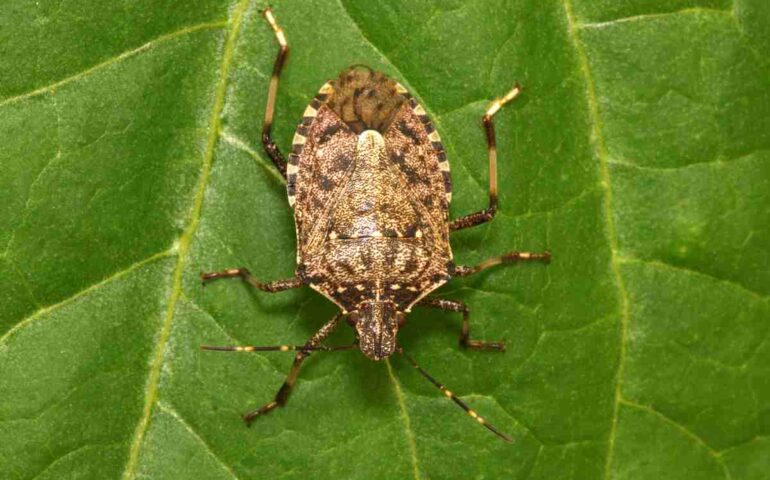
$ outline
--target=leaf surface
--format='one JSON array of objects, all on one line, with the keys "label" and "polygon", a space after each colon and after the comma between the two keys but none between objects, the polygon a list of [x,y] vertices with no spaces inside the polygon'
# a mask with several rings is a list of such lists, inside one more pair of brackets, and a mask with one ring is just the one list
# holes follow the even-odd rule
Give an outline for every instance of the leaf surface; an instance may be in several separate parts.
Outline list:
[{"label": "leaf surface", "polygon": [[[449,284],[436,294],[468,302],[474,337],[508,341],[505,355],[458,350],[459,315],[414,310],[399,339],[425,368],[516,441],[506,445],[470,420],[399,358],[375,364],[356,352],[317,353],[306,362],[289,404],[245,428],[239,414],[271,399],[292,362],[289,353],[227,354],[200,351],[200,344],[300,344],[334,314],[334,306],[310,289],[269,295],[230,280],[201,287],[198,272],[246,265],[263,281],[289,277],[294,271],[294,229],[284,185],[259,145],[262,111],[277,46],[254,1],[146,2],[6,2],[0,9],[0,165],[0,477],[12,479],[113,478],[281,478],[766,479],[770,454],[770,104],[770,10],[764,0],[607,0],[392,2],[334,1],[275,2],[274,10],[293,48],[279,91],[274,135],[285,151],[304,108],[322,83],[350,64],[367,64],[396,78],[421,100],[442,135],[453,168],[454,217],[477,210],[486,204],[487,165],[480,118],[490,100],[520,81],[526,93],[497,115],[501,210],[492,223],[453,235],[456,261],[472,264],[509,250],[553,251],[554,262],[495,269]],[[329,344],[351,341],[350,329],[342,327]]]}]

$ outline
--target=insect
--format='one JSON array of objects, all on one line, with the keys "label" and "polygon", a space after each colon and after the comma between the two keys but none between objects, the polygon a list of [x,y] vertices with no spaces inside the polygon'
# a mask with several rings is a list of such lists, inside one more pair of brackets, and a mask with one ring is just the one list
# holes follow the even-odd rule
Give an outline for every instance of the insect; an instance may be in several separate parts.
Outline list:
[{"label": "insect", "polygon": [[[238,277],[264,292],[277,292],[309,285],[339,306],[341,311],[323,326],[303,345],[202,347],[209,350],[238,351],[296,351],[291,370],[272,401],[244,415],[246,423],[286,404],[304,360],[313,352],[357,349],[376,362],[398,352],[422,375],[482,425],[506,441],[512,440],[430,375],[399,345],[396,334],[415,305],[463,314],[459,343],[464,348],[503,351],[504,343],[475,340],[470,338],[469,309],[463,302],[426,296],[454,277],[465,277],[497,265],[534,260],[549,262],[551,253],[510,252],[473,266],[455,265],[449,241],[449,233],[487,223],[497,211],[497,178],[494,115],[522,91],[519,85],[491,104],[482,118],[488,146],[489,176],[489,205],[485,209],[449,221],[451,193],[450,169],[440,137],[423,108],[399,83],[366,67],[355,66],[343,71],[337,79],[325,83],[306,109],[294,137],[291,152],[286,159],[272,139],[271,130],[280,75],[289,49],[283,30],[279,26],[269,8],[262,13],[275,34],[279,48],[268,90],[262,136],[263,148],[286,180],[289,203],[294,209],[297,240],[297,264],[295,277],[264,283],[243,267],[202,274],[202,281]],[[353,345],[327,346],[322,342],[344,320],[355,329],[356,341]]]}]

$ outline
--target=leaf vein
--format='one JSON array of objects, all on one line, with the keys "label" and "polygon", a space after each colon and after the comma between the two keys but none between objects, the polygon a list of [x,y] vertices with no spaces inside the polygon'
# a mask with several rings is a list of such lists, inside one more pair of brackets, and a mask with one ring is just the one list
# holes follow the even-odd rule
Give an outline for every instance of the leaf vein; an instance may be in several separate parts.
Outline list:
[{"label": "leaf vein", "polygon": [[44,308],[41,302],[37,298],[27,278],[15,260],[10,257],[6,255],[5,259],[9,265],[16,273],[20,279],[22,284],[24,288],[27,292],[35,307],[38,309]]},{"label": "leaf vein", "polygon": [[52,461],[44,468],[37,473],[37,474],[30,478],[30,480],[34,480],[38,478],[46,472],[50,470],[55,464],[59,463],[67,458],[77,454],[84,450],[91,449],[98,447],[111,447],[115,444],[100,445],[102,444],[84,444],[58,457]]},{"label": "leaf vein", "polygon": [[629,256],[618,256],[617,258],[620,263],[636,263],[646,265],[660,269],[664,269],[673,270],[697,277],[707,278],[717,282],[722,283],[737,289],[759,301],[764,301],[769,297],[762,293],[754,290],[744,285],[733,280],[717,277],[711,274],[683,266],[674,265],[660,260],[655,260],[645,259]]},{"label": "leaf vein", "polygon": [[605,192],[603,209],[605,218],[607,239],[610,247],[610,269],[614,278],[619,298],[620,322],[618,367],[615,378],[614,404],[607,444],[608,445],[605,463],[605,478],[609,480],[616,436],[618,415],[626,352],[627,335],[629,318],[628,294],[620,270],[617,255],[617,237],[612,212],[612,193],[607,151],[602,130],[599,112],[599,106],[586,52],[579,38],[578,27],[573,10],[571,0],[564,0],[563,3],[566,17],[569,40],[573,45],[577,59],[579,72],[585,83],[589,122],[591,129],[591,139],[598,162],[600,179]]},{"label": "leaf vein", "polygon": [[499,409],[503,411],[507,416],[513,419],[514,423],[523,429],[541,446],[546,446],[548,442],[545,441],[538,436],[534,431],[532,427],[523,421],[509,410],[503,406],[496,396],[485,394],[471,393],[462,396],[466,398],[472,397],[479,398],[485,398],[497,405]]},{"label": "leaf vein", "polygon": [[718,462],[723,463],[718,458],[720,454],[699,436],[683,425],[664,414],[650,405],[645,405],[623,398],[619,402],[625,406],[649,413],[665,423],[677,429],[684,435],[696,443],[707,451],[709,455],[717,459]]},{"label": "leaf vein", "polygon": [[266,170],[268,174],[277,179],[279,183],[285,185],[286,181],[278,172],[274,165],[268,162],[244,141],[225,129],[220,134],[221,139],[233,147],[246,153],[254,159],[258,165]]},{"label": "leaf vein", "polygon": [[18,223],[9,236],[9,238],[2,256],[7,257],[10,261],[9,253],[17,231],[26,220],[32,201],[32,194],[38,182],[53,163],[61,158],[61,150],[59,146],[56,154],[48,160],[44,166],[40,170],[30,184],[27,194],[27,198],[24,205],[21,210],[21,214]]},{"label": "leaf vein", "polygon": [[81,79],[105,67],[136,55],[153,47],[157,44],[165,42],[186,34],[202,30],[220,28],[227,25],[227,21],[217,21],[198,24],[180,29],[176,31],[159,36],[136,48],[125,51],[115,56],[94,65],[82,71],[42,87],[1,100],[0,101],[0,107],[46,93],[55,91],[57,88]]},{"label": "leaf vein", "polygon": [[664,18],[669,16],[699,14],[720,14],[732,16],[733,14],[732,10],[726,10],[704,7],[697,7],[693,8],[687,8],[675,11],[669,12],[653,13],[643,14],[626,17],[600,22],[593,22],[576,24],[576,29],[599,28],[603,28],[620,24],[634,22]]},{"label": "leaf vein", "polygon": [[67,298],[56,303],[37,310],[17,323],[3,335],[0,338],[0,344],[2,344],[16,332],[29,324],[39,317],[75,301],[99,288],[140,268],[159,259],[169,257],[176,253],[174,248],[158,253],[157,253],[135,263],[120,271],[115,273],[104,279],[79,291]]},{"label": "leaf vein", "polygon": [[227,93],[228,75],[234,53],[236,40],[240,31],[241,21],[250,0],[241,0],[236,7],[230,20],[227,37],[223,50],[219,78],[216,85],[214,101],[209,124],[208,137],[197,188],[194,196],[189,223],[179,241],[179,252],[176,266],[172,275],[171,290],[165,317],[158,335],[158,342],[152,360],[147,382],[145,404],[130,445],[129,456],[123,476],[127,480],[134,477],[142,444],[150,422],[152,411],[157,399],[161,368],[170,334],[177,303],[182,290],[182,278],[192,240],[199,224],[205,192],[208,182],[213,161],[214,151],[219,137],[221,118]]},{"label": "leaf vein", "polygon": [[[248,345],[249,343],[239,339],[229,331],[207,310],[182,292],[181,297],[190,305],[208,318],[213,324],[219,330],[233,342],[233,345]],[[260,366],[273,371],[277,377],[281,379],[285,377],[285,373],[276,368],[269,360],[267,356],[264,352],[248,352],[249,356],[258,360]]]},{"label": "leaf vein", "polygon": [[755,436],[745,441],[732,446],[726,448],[718,452],[718,454],[720,457],[725,455],[736,449],[741,448],[753,444],[753,443],[762,441],[766,439],[770,438],[770,435],[755,435]]},{"label": "leaf vein", "polygon": [[420,480],[421,477],[418,464],[416,443],[414,434],[411,427],[410,417],[409,416],[405,404],[404,395],[400,385],[394,373],[389,359],[385,359],[385,363],[388,375],[394,387],[402,419],[404,426],[405,434],[409,448],[413,467],[413,476],[415,480]]},{"label": "leaf vein", "polygon": [[721,167],[727,165],[738,162],[750,160],[754,160],[757,153],[762,153],[766,152],[770,149],[763,148],[752,151],[733,158],[717,158],[713,160],[697,161],[683,165],[669,166],[654,166],[642,165],[623,160],[612,160],[608,161],[609,165],[655,172],[672,172],[695,167],[696,168],[700,167],[717,166]]},{"label": "leaf vein", "polygon": [[214,453],[212,449],[192,427],[189,423],[185,421],[177,411],[162,401],[157,402],[159,408],[171,416],[183,426],[193,437],[197,441],[204,447],[207,452],[219,465],[226,472],[234,479],[238,480],[238,477],[231,468]]}]

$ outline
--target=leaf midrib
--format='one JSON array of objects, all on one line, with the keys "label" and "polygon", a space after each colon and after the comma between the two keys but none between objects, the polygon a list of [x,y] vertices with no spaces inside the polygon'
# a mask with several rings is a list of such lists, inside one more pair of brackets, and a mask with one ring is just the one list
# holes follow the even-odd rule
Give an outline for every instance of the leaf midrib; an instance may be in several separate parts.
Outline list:
[{"label": "leaf midrib", "polygon": [[134,477],[143,441],[150,423],[150,418],[157,400],[159,379],[166,348],[169,339],[177,302],[181,295],[183,276],[191,243],[199,225],[205,193],[210,175],[215,149],[219,136],[221,117],[227,93],[227,82],[237,39],[244,13],[251,0],[240,0],[234,10],[229,22],[228,35],[224,46],[213,106],[209,122],[209,132],[200,175],[193,202],[189,223],[179,240],[177,264],[172,275],[171,291],[165,317],[158,335],[158,340],[149,373],[143,410],[130,445],[129,456],[123,476],[127,480]]},{"label": "leaf midrib", "polygon": [[609,479],[611,472],[611,460],[613,456],[617,429],[617,423],[621,397],[621,387],[625,362],[628,324],[628,294],[619,267],[617,238],[612,211],[612,193],[606,146],[601,126],[601,122],[595,88],[587,57],[577,31],[577,25],[572,7],[571,0],[563,0],[569,39],[573,45],[578,62],[579,73],[585,83],[589,122],[591,129],[591,142],[594,148],[594,153],[599,162],[599,168],[600,184],[604,192],[603,199],[603,210],[605,218],[605,230],[608,244],[610,248],[610,267],[620,302],[620,324],[618,368],[616,372],[612,415],[610,429],[608,435],[604,474],[605,479]]},{"label": "leaf midrib", "polygon": [[[599,106],[594,83],[586,52],[578,34],[578,29],[582,27],[576,21],[572,7],[572,0],[563,0],[568,29],[568,36],[577,56],[579,73],[585,83],[589,122],[591,129],[591,142],[594,148],[594,153],[599,162],[600,185],[604,192],[603,210],[605,218],[607,241],[610,248],[610,266],[620,302],[620,325],[618,366],[616,371],[612,418],[608,435],[604,474],[605,480],[609,480],[611,476],[612,461],[617,434],[617,426],[619,410],[621,405],[644,409],[648,409],[675,426],[709,453],[714,458],[725,474],[726,478],[730,478],[729,470],[724,462],[709,445],[696,435],[677,423],[651,408],[624,398],[622,394],[622,387],[627,348],[629,324],[629,298],[623,277],[620,271],[620,266],[626,259],[620,255],[612,205],[613,192],[609,165],[615,162],[610,161],[603,132]],[[646,19],[648,16],[633,17],[633,20]],[[603,22],[608,24],[616,22]],[[690,11],[699,9],[687,9]]]}]

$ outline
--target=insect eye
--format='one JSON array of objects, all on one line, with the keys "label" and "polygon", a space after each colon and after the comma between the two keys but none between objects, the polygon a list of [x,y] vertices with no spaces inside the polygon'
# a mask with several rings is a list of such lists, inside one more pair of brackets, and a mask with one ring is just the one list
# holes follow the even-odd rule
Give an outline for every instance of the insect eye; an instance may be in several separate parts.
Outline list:
[{"label": "insect eye", "polygon": [[402,312],[397,312],[396,314],[396,318],[398,327],[402,327],[405,324],[406,320],[406,315]]},{"label": "insect eye", "polygon": [[358,312],[352,312],[346,319],[347,323],[351,326],[355,326],[359,318]]}]

